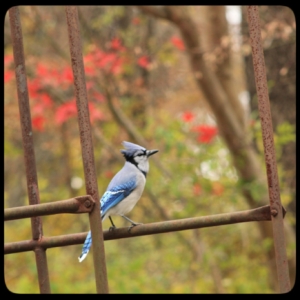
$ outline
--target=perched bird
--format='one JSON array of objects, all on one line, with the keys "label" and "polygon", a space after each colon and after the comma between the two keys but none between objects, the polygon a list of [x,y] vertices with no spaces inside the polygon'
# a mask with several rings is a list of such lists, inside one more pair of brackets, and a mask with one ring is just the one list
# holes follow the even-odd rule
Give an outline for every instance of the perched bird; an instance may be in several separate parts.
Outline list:
[{"label": "perched bird", "polygon": [[[106,191],[100,200],[101,204],[101,217],[103,222],[108,216],[112,225],[111,229],[116,228],[111,218],[111,215],[119,215],[131,223],[132,227],[141,224],[134,222],[124,215],[131,211],[140,198],[145,186],[147,174],[149,170],[149,165],[148,158],[152,155],[158,152],[158,150],[148,150],[138,145],[125,141],[122,143],[126,150],[121,150],[121,152],[124,156],[126,161],[123,167],[113,178],[108,186]],[[83,246],[82,252],[79,258],[79,262],[84,260],[88,253],[92,243],[91,231],[89,231]]]}]

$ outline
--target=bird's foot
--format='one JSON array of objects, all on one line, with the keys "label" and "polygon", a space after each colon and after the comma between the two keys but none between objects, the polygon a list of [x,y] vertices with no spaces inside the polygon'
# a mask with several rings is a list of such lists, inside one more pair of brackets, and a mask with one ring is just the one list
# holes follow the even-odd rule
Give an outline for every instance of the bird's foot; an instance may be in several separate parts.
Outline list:
[{"label": "bird's foot", "polygon": [[128,228],[128,232],[130,232],[131,229],[136,226],[144,224],[142,223],[132,223],[132,225]]},{"label": "bird's foot", "polygon": [[109,228],[109,232],[114,231],[116,228],[116,226],[114,225],[110,227]]}]

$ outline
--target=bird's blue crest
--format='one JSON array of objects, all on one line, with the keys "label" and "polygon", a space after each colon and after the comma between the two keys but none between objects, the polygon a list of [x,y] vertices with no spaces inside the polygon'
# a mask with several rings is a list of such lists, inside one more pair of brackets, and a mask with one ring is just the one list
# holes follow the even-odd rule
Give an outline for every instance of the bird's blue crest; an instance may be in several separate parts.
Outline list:
[{"label": "bird's blue crest", "polygon": [[121,150],[121,152],[125,157],[129,157],[133,156],[134,153],[138,150],[146,151],[146,149],[145,148],[133,143],[125,141],[122,142],[123,145],[126,149]]}]

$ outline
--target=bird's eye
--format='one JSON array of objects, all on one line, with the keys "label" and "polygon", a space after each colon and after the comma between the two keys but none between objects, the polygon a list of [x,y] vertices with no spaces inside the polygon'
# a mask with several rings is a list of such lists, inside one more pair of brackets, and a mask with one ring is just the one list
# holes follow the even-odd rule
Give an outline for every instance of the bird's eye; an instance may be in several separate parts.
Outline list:
[{"label": "bird's eye", "polygon": [[138,152],[135,156],[139,156],[140,157],[145,155],[146,154],[142,152]]}]

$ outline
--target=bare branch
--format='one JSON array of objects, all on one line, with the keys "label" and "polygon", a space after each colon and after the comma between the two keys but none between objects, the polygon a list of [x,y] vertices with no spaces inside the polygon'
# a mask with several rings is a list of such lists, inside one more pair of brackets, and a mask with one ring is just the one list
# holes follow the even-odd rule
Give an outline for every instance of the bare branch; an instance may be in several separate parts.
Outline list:
[{"label": "bare branch", "polygon": [[[112,98],[113,93],[110,90],[110,84],[107,84],[103,86],[109,109],[110,109],[115,118],[122,128],[124,128],[131,138],[141,145],[145,145],[145,147],[148,143],[147,142],[138,131],[135,126],[127,117],[121,110],[121,109],[114,105]],[[159,169],[163,172],[165,176],[171,178],[172,176],[168,170],[161,164],[158,158],[154,157],[153,156],[152,160],[158,168]]]}]

